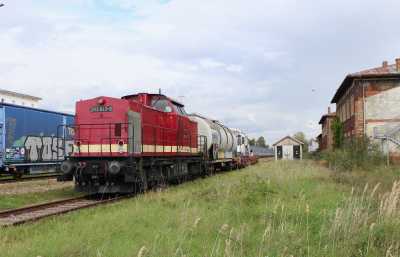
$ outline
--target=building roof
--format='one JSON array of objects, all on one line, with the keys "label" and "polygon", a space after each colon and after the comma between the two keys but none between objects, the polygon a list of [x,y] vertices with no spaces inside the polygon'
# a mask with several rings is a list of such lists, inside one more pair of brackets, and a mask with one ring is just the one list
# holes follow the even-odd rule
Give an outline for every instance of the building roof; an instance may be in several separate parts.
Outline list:
[{"label": "building roof", "polygon": [[272,145],[274,146],[281,141],[282,141],[287,138],[291,138],[291,139],[296,141],[301,144],[303,145],[305,144],[300,141],[288,135],[288,136],[285,137],[280,140],[274,144]]},{"label": "building roof", "polygon": [[322,138],[322,133],[318,135],[317,138]]},{"label": "building roof", "polygon": [[335,116],[336,114],[336,112],[331,112],[333,113],[326,114],[322,116],[318,124],[323,124],[323,122],[324,122],[326,118]]},{"label": "building roof", "polygon": [[54,111],[42,109],[25,106],[12,104],[8,103],[0,102],[0,106],[2,107],[6,106],[7,107],[13,108],[24,109],[31,110],[37,112],[45,112],[47,113],[58,114],[73,117],[75,117],[75,114],[66,113]]},{"label": "building roof", "polygon": [[9,94],[22,97],[34,99],[32,100],[43,100],[42,98],[28,95],[14,92],[9,91],[0,89],[0,93]]},{"label": "building roof", "polygon": [[331,101],[331,103],[336,103],[339,101],[340,97],[345,91],[352,83],[353,80],[357,78],[376,77],[387,77],[400,76],[400,70],[396,70],[396,64],[391,64],[393,65],[388,65],[384,67],[380,67],[367,70],[350,74],[346,76],[341,85],[340,85]]}]

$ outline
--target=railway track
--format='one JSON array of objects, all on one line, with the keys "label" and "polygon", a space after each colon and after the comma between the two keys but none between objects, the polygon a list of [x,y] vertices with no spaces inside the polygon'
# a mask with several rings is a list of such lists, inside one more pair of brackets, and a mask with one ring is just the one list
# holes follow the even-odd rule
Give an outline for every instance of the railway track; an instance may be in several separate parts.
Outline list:
[{"label": "railway track", "polygon": [[47,176],[31,177],[16,179],[0,179],[0,184],[6,184],[13,183],[24,182],[33,181],[42,180],[55,179],[59,176],[57,175],[50,175],[52,176]]},{"label": "railway track", "polygon": [[107,204],[112,203],[123,200],[125,196],[114,197],[105,200],[101,199],[101,195],[87,195],[85,196],[77,197],[60,200],[36,205],[28,206],[24,207],[0,212],[0,227],[4,226],[15,225],[21,224],[33,220],[38,220],[50,216],[65,213],[76,210],[91,207],[102,204]]}]

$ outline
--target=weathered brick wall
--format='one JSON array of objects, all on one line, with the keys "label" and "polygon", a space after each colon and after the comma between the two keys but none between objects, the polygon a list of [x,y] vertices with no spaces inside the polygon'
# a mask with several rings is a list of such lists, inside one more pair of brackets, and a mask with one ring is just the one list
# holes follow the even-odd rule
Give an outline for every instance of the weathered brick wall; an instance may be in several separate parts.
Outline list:
[{"label": "weathered brick wall", "polygon": [[[319,143],[319,148],[322,150],[330,148],[332,148],[333,140],[332,141],[333,135],[331,128],[330,130],[330,126],[331,124],[333,119],[331,117],[327,117],[323,123],[322,126],[322,137],[320,145]],[[330,145],[328,139],[328,138],[330,138]]]},{"label": "weathered brick wall", "polygon": [[366,111],[366,125],[369,122],[386,122],[400,114],[400,79],[382,79],[376,80],[372,79],[368,80],[364,79],[362,83],[361,80],[355,80],[352,86],[346,92],[336,106],[337,110],[353,93],[355,102],[354,107],[354,116],[343,122],[345,128],[344,132],[346,137],[354,135],[360,135],[364,133],[363,116],[364,115],[363,108],[363,84],[364,86]]}]

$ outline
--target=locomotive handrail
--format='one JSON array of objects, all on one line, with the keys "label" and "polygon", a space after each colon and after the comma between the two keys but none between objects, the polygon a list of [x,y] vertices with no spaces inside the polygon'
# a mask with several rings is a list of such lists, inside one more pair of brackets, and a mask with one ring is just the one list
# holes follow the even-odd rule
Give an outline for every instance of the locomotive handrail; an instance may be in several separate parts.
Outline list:
[{"label": "locomotive handrail", "polygon": [[[157,145],[157,141],[159,141],[163,142],[163,156],[165,153],[165,142],[169,142],[171,143],[170,147],[171,146],[170,154],[172,155],[172,150],[173,146],[172,143],[177,143],[177,148],[178,146],[178,140],[176,140],[172,140],[172,132],[175,131],[178,133],[178,130],[176,129],[161,127],[148,124],[142,124],[142,129],[141,133],[142,133],[141,139],[142,143],[142,150],[141,152],[143,156],[143,149],[144,145],[143,141],[146,140],[154,140],[154,155],[156,155],[157,151],[156,152]],[[154,138],[144,138],[143,132],[145,126],[154,128]],[[162,129],[163,137],[163,139],[157,139],[156,134],[156,129]],[[165,140],[165,130],[169,130],[171,134],[171,140]],[[178,153],[178,148],[177,150],[177,155]],[[177,134],[177,139],[178,139],[178,136]]]},{"label": "locomotive handrail", "polygon": [[[89,139],[83,138],[81,138],[81,126],[90,126],[107,125],[109,126],[108,130],[109,134],[109,137],[100,139],[100,156],[103,156],[103,145],[102,141],[105,139],[108,139],[110,143],[110,155],[112,155],[112,151],[111,144],[112,139],[117,139],[115,140],[122,139],[126,139],[128,145],[130,138],[128,137],[121,137],[117,138],[111,136],[111,125],[125,125],[125,127],[131,125],[132,127],[132,138],[133,150],[134,148],[134,127],[133,123],[129,123],[126,122],[122,123],[96,123],[74,124],[63,124],[58,126],[57,129],[57,136],[58,138],[59,134],[60,127],[64,127],[63,132],[64,136],[63,137],[62,143],[65,149],[65,143],[66,139],[65,135],[66,131],[65,128],[74,128],[75,132],[75,133],[79,133],[73,139],[74,143],[76,141],[81,141],[88,142],[87,154],[90,156],[90,148]],[[59,148],[59,143],[57,139],[57,148]],[[61,157],[58,153],[57,151],[57,157]],[[77,154],[82,155],[82,151]],[[133,153],[134,155],[134,149],[133,151],[132,155]],[[73,140],[69,140],[67,141],[71,141]],[[66,156],[65,153],[64,156]]]},{"label": "locomotive handrail", "polygon": [[[196,135],[197,142],[196,144],[198,149],[199,147],[199,139],[202,139],[203,137],[204,141],[203,147],[204,162],[205,168],[207,164],[207,137],[203,135],[200,135],[196,133],[191,133],[190,136],[190,153],[192,153],[192,135]],[[199,152],[196,154],[200,154]],[[200,146],[202,146],[201,143]]]}]

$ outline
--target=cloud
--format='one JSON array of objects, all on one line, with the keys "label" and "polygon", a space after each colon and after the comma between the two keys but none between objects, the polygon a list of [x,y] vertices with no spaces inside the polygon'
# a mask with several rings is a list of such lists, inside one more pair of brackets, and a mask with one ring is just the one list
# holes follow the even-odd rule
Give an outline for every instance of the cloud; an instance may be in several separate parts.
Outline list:
[{"label": "cloud", "polygon": [[373,0],[366,0],[325,2],[284,0],[280,1],[173,0],[169,1],[112,0],[101,1],[81,0],[64,1],[56,0],[43,1],[17,0],[0,7],[0,88],[43,97],[40,107],[56,110],[73,110],[76,100],[92,98],[101,95],[116,97],[146,91],[156,93],[160,87],[163,93],[174,98],[184,95],[183,101],[188,112],[197,112],[225,122],[227,117],[230,126],[249,132],[251,137],[264,136],[269,144],[301,130],[310,138],[322,133],[317,123],[326,110],[335,91],[348,73],[380,66],[384,59],[393,64],[400,47],[397,43],[400,36],[396,33],[400,20],[396,19],[400,6],[394,1],[377,2]]}]

